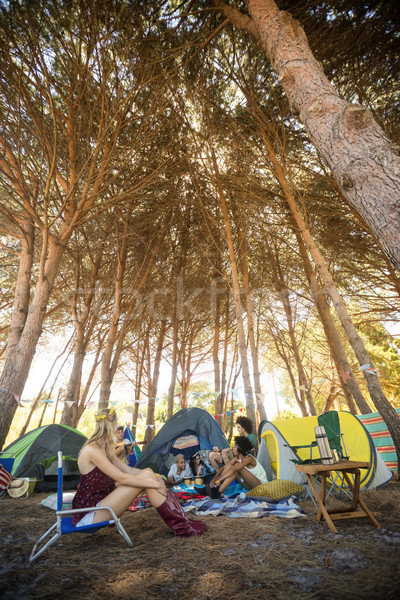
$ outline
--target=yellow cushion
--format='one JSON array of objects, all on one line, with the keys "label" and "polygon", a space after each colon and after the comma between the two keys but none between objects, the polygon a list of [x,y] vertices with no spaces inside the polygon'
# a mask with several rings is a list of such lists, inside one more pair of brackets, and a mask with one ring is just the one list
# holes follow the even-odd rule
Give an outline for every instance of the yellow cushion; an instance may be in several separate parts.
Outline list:
[{"label": "yellow cushion", "polygon": [[246,496],[260,500],[275,501],[287,499],[293,495],[299,495],[303,493],[304,487],[301,485],[292,481],[280,479],[276,479],[272,481],[258,486],[247,492]]}]

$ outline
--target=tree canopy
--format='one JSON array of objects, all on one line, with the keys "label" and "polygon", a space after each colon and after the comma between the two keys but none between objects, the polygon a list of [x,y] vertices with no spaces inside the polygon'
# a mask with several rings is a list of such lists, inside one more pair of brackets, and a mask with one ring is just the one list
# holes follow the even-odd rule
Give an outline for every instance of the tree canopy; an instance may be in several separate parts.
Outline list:
[{"label": "tree canopy", "polygon": [[[196,377],[207,365],[206,406],[214,398],[214,413],[222,426],[231,427],[230,411],[238,408],[235,390],[241,385],[243,406],[254,422],[265,417],[266,375],[275,377],[279,391],[304,417],[341,405],[354,412],[380,411],[390,424],[395,441],[400,438],[391,410],[400,405],[398,328],[400,283],[399,268],[400,239],[390,220],[400,219],[398,195],[389,196],[400,170],[389,173],[399,156],[399,10],[396,2],[291,1],[205,2],[200,0],[144,2],[121,0],[17,0],[2,4],[0,15],[0,138],[1,318],[0,445],[4,444],[35,356],[57,335],[70,338],[50,376],[55,418],[75,426],[95,397],[106,407],[116,381],[129,381],[134,400],[146,400],[146,436],[151,439],[157,415],[171,416],[179,393],[181,408],[196,400]],[[162,409],[158,408],[160,365],[168,365],[170,381]],[[379,176],[390,181],[378,202],[375,187]],[[139,416],[132,406],[133,421]]]}]

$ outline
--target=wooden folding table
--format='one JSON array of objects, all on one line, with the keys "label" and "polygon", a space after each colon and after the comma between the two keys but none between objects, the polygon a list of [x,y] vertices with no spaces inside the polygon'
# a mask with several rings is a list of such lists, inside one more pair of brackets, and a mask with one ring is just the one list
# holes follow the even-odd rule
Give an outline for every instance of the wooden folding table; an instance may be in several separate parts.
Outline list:
[{"label": "wooden folding table", "polygon": [[[380,529],[380,525],[359,495],[360,491],[360,469],[368,469],[370,464],[366,462],[350,461],[342,461],[332,464],[323,464],[313,463],[296,465],[296,470],[305,474],[318,506],[317,520],[320,521],[323,516],[332,533],[338,533],[333,521],[335,520],[353,518],[368,518],[374,527]],[[326,509],[326,481],[330,476],[331,470],[342,474],[344,479],[352,493],[351,506],[332,509]],[[320,494],[311,476],[319,476],[321,479],[321,490]],[[355,475],[354,483],[349,475]]]}]

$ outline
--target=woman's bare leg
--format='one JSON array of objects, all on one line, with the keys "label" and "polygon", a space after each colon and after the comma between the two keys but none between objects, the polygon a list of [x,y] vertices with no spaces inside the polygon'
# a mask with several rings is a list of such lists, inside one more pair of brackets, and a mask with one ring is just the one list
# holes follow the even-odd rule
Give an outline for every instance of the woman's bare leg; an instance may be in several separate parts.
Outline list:
[{"label": "woman's bare leg", "polygon": [[219,487],[219,490],[222,494],[226,488],[236,479],[237,479],[237,474],[235,473],[230,476],[226,477]]},{"label": "woman's bare leg", "polygon": [[209,456],[209,460],[215,471],[219,470],[223,464],[223,460],[220,452],[210,452]]},{"label": "woman's bare leg", "polygon": [[232,460],[233,456],[233,452],[228,449],[224,449],[221,451],[221,455],[223,463],[224,464],[226,465]]},{"label": "woman's bare leg", "polygon": [[221,480],[221,484],[219,488],[219,492],[223,493],[226,488],[236,479],[240,483],[248,490],[260,485],[260,481],[252,474],[245,468],[238,470],[236,465],[226,465],[220,473],[218,477],[216,475],[210,485],[215,485],[217,480]]},{"label": "woman's bare leg", "polygon": [[[129,507],[135,498],[143,491],[145,491],[152,506],[157,508],[166,501],[167,492],[166,488],[162,480],[150,469],[143,469],[136,477],[138,485],[137,487],[128,486],[124,485],[120,485],[100,502],[98,506],[110,506],[118,517],[122,515]],[[93,521],[93,523],[100,522],[112,517],[105,511],[96,511]],[[154,482],[158,484],[158,488],[152,487],[147,487],[147,485],[154,485]]]},{"label": "woman's bare leg", "polygon": [[257,486],[261,483],[259,479],[257,478],[245,468],[241,470],[241,471],[238,475],[240,476],[240,480],[238,477],[238,481],[248,490],[252,489]]}]

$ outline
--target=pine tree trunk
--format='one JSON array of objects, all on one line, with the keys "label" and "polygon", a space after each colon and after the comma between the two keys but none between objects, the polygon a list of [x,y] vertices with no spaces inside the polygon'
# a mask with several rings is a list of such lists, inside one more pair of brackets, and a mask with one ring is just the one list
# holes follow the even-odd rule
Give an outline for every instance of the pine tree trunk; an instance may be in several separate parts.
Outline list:
[{"label": "pine tree trunk", "polygon": [[[230,312],[230,296],[229,291],[225,291],[225,318],[224,341],[224,346],[221,370],[221,386],[220,395],[215,404],[215,413],[218,415],[224,413],[224,407],[228,397],[227,384],[227,371],[229,347]],[[221,422],[218,423],[221,425],[222,421],[220,417],[219,418],[218,418]]]},{"label": "pine tree trunk", "polygon": [[267,415],[263,401],[259,399],[263,397],[261,385],[260,372],[258,356],[258,351],[255,337],[254,326],[253,307],[250,289],[247,254],[247,246],[246,235],[242,236],[240,232],[240,227],[237,225],[237,229],[239,240],[239,245],[241,249],[240,256],[240,262],[243,279],[246,303],[247,321],[247,330],[252,360],[254,388],[256,399],[256,405],[260,419],[263,420],[267,420]]},{"label": "pine tree trunk", "polygon": [[[58,270],[64,248],[62,244],[49,240],[47,257],[42,265],[33,298],[17,344],[15,335],[10,338],[11,345],[7,347],[3,371],[0,377],[0,448],[2,448],[9,430],[17,405],[14,394],[21,395],[25,385],[36,349],[37,344],[40,337],[48,303]],[[19,280],[17,285],[26,286],[25,282]],[[20,296],[20,290],[16,290],[16,296]]]},{"label": "pine tree trunk", "polygon": [[274,0],[246,0],[252,19],[220,0],[214,0],[214,4],[236,27],[248,31],[260,44],[278,75],[281,84],[286,94],[293,113],[298,115],[317,151],[329,166],[346,199],[365,220],[393,264],[400,270],[400,205],[399,198],[400,178],[399,148],[390,142],[367,108],[342,99],[326,77],[319,62],[313,56],[305,33],[300,25],[288,12],[279,10]]},{"label": "pine tree trunk", "polygon": [[154,360],[152,381],[149,394],[150,394],[148,406],[145,437],[145,443],[148,444],[155,437],[155,428],[148,426],[151,425],[155,426],[155,405],[157,394],[163,346],[167,327],[167,320],[162,320],[157,342],[157,346]]},{"label": "pine tree trunk", "polygon": [[[172,350],[171,371],[171,376],[169,388],[168,392],[168,396],[167,419],[169,419],[173,415],[174,403],[174,399],[176,387],[177,374],[178,366],[178,330],[179,322],[175,313],[173,324],[173,346]],[[176,313],[176,307],[175,310]]]},{"label": "pine tree trunk", "polygon": [[239,280],[231,231],[228,213],[218,168],[214,153],[213,154],[213,161],[216,179],[217,179],[217,192],[220,205],[224,220],[232,278],[232,283],[238,334],[238,344],[242,370],[242,375],[246,400],[246,405],[247,417],[252,421],[254,430],[256,426],[256,422],[253,397],[247,355],[247,348],[243,322]]},{"label": "pine tree trunk", "polygon": [[220,414],[221,410],[221,378],[219,354],[220,336],[220,317],[221,301],[218,288],[218,283],[219,279],[218,276],[214,276],[212,283],[211,298],[212,296],[212,312],[214,319],[214,334],[212,356],[213,360],[214,378],[214,391],[219,393],[218,397],[215,400],[215,408],[216,414]]},{"label": "pine tree trunk", "polygon": [[286,288],[280,291],[280,296],[284,309],[288,326],[288,331],[291,342],[293,354],[294,354],[296,363],[300,388],[299,386],[300,391],[303,391],[306,398],[310,413],[312,416],[316,416],[317,413],[310,388],[310,384],[306,374],[300,354],[299,348],[296,340],[291,307],[289,299],[289,292]]},{"label": "pine tree trunk", "polygon": [[[352,372],[329,309],[323,294],[319,289],[314,270],[311,265],[305,247],[307,247],[317,267],[316,257],[324,269],[325,274],[329,274],[322,256],[313,242],[311,235],[297,206],[293,185],[288,183],[284,169],[277,157],[266,131],[264,123],[257,108],[250,97],[253,112],[258,123],[260,135],[267,151],[273,173],[282,190],[287,202],[290,215],[290,221],[298,242],[304,266],[314,299],[320,315],[328,341],[332,341],[332,345],[341,367],[347,367],[338,373],[349,373],[350,377],[347,381],[351,392],[361,413],[366,414],[370,412],[370,408],[363,395]],[[356,411],[349,396],[349,407]],[[312,243],[313,251],[312,251],[308,242]],[[347,382],[343,380],[344,388]],[[333,280],[329,277],[333,286]],[[317,268],[321,276],[321,271]]]},{"label": "pine tree trunk", "polygon": [[[321,254],[314,242],[289,186],[286,182],[281,166],[274,158],[270,143],[264,134],[263,139],[273,166],[273,170],[283,190],[289,207],[299,231],[312,258],[326,290],[329,295],[350,343],[361,366],[369,363],[373,368],[373,363],[348,313],[346,306],[338,292]],[[381,415],[385,422],[392,437],[400,463],[400,423],[395,410],[385,396],[382,389],[377,376],[362,370],[372,400],[377,410]]]},{"label": "pine tree trunk", "polygon": [[115,300],[108,337],[105,346],[101,367],[101,383],[99,405],[99,412],[104,411],[107,407],[111,391],[111,387],[115,373],[117,369],[120,356],[123,350],[123,346],[126,334],[131,326],[130,320],[136,306],[137,300],[149,277],[153,267],[158,251],[167,232],[171,216],[171,210],[166,217],[162,229],[157,236],[156,242],[151,254],[150,259],[144,267],[144,272],[138,284],[132,291],[131,297],[128,304],[124,308],[124,321],[120,327],[120,321],[122,305],[122,299],[123,283],[126,259],[129,242],[130,223],[129,218],[125,219],[120,252],[118,255],[118,264],[115,282]]},{"label": "pine tree trunk", "polygon": [[[60,354],[56,356],[48,373],[35,399],[32,404],[27,418],[19,434],[19,438],[20,437],[25,434],[29,426],[31,419],[36,408],[38,404],[55,365],[59,358],[65,354],[71,341],[73,336],[71,336],[64,348]],[[54,380],[57,380],[59,375],[70,356],[71,350],[67,355],[56,376]]]},{"label": "pine tree trunk", "polygon": [[105,228],[97,246],[95,255],[90,262],[91,269],[89,277],[85,278],[83,286],[81,280],[81,266],[78,264],[75,270],[75,288],[71,294],[72,313],[75,331],[74,359],[68,384],[62,417],[63,424],[75,427],[84,411],[84,401],[80,402],[82,371],[90,338],[98,319],[95,314],[91,314],[91,309],[94,298],[101,263],[104,252],[104,244],[108,234],[107,228]]},{"label": "pine tree trunk", "polygon": [[31,278],[33,263],[35,234],[33,224],[28,220],[23,220],[19,223],[23,233],[20,239],[21,247],[18,274],[15,288],[13,309],[12,310],[10,326],[8,332],[7,347],[9,351],[18,344],[28,315],[30,295]]},{"label": "pine tree trunk", "polygon": [[301,411],[302,417],[308,416],[307,408],[306,408],[304,400],[304,394],[299,394],[298,385],[297,387],[294,375],[291,365],[290,361],[287,355],[282,346],[280,347],[277,339],[274,335],[274,342],[279,355],[280,355],[285,364],[288,373],[295,399]]},{"label": "pine tree trunk", "polygon": [[222,427],[222,419],[221,415],[223,411],[222,407],[224,398],[222,384],[222,379],[225,378],[226,366],[226,362],[222,367],[222,375],[221,372],[221,366],[219,358],[219,353],[221,321],[221,294],[225,294],[225,288],[219,288],[218,285],[221,279],[216,273],[213,278],[211,290],[211,309],[214,320],[214,335],[212,357],[213,355],[214,377],[214,390],[215,394],[214,407],[215,414],[218,415],[216,420],[219,426]]},{"label": "pine tree trunk", "polygon": [[[315,245],[311,236],[299,211],[296,206],[291,206],[292,211],[307,247],[308,248],[323,282],[324,286],[330,297],[351,345],[359,362],[360,367],[367,364],[373,367],[372,361],[359,334],[358,333],[343,301],[337,290],[332,278],[318,249]],[[392,437],[400,463],[400,423],[395,410],[385,396],[382,389],[378,378],[376,375],[363,370],[363,374],[372,400],[376,408],[384,420]]]},{"label": "pine tree trunk", "polygon": [[137,423],[139,415],[139,410],[140,402],[139,400],[135,400],[133,413],[132,416],[132,430],[136,440],[138,439],[137,432]]},{"label": "pine tree trunk", "polygon": [[[316,270],[320,276],[326,291],[329,295],[350,343],[361,366],[368,364],[373,365],[370,357],[355,327],[344,303],[335,285],[322,256],[314,241],[296,202],[293,192],[286,180],[284,171],[279,163],[264,129],[260,126],[260,132],[270,160],[273,171],[282,189],[292,216],[299,232],[314,262]],[[363,374],[373,403],[385,421],[392,436],[399,457],[400,455],[400,422],[396,417],[397,413],[386,398],[376,376],[363,370]]]},{"label": "pine tree trunk", "polygon": [[[294,231],[296,236],[305,271],[307,277],[314,302],[317,308],[336,367],[342,389],[349,409],[352,414],[356,414],[357,412],[354,400],[361,414],[369,414],[371,410],[360,389],[352,371],[343,344],[337,331],[336,326],[324,294],[319,285],[302,239],[298,232]],[[341,377],[341,373],[349,372],[349,379],[346,380]]]},{"label": "pine tree trunk", "polygon": [[96,353],[90,371],[89,376],[85,384],[81,397],[77,399],[77,401],[73,415],[72,427],[77,428],[80,420],[83,414],[86,407],[86,402],[88,398],[89,393],[95,374],[100,363],[100,357],[104,336],[100,337],[100,335],[97,344]]},{"label": "pine tree trunk", "polygon": [[75,421],[74,416],[77,413],[82,375],[83,364],[85,359],[86,353],[84,345],[84,328],[82,326],[76,331],[77,337],[75,341],[74,355],[74,359],[68,383],[61,423],[68,426],[72,426]]}]

